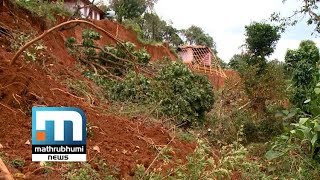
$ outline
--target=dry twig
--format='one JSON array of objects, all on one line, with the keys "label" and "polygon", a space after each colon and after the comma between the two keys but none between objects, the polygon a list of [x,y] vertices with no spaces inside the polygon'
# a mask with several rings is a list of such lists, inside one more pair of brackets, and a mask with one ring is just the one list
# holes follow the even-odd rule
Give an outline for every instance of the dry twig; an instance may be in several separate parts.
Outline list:
[{"label": "dry twig", "polygon": [[165,148],[166,149],[173,140],[174,140],[175,136],[174,135],[167,145],[164,146],[153,160],[147,169],[146,168],[146,172],[147,174],[150,168],[151,168],[154,163],[163,152]]},{"label": "dry twig", "polygon": [[56,90],[62,92],[69,95],[73,97],[81,100],[85,100],[85,99],[74,95],[68,92],[58,88],[52,88],[49,90],[54,91]]}]

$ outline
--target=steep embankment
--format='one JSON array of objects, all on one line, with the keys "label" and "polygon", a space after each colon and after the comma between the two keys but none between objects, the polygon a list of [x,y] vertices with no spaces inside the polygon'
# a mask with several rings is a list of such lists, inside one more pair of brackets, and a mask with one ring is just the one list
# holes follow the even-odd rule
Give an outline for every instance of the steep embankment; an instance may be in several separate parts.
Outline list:
[{"label": "steep embankment", "polygon": [[[93,128],[92,137],[87,139],[88,144],[87,148],[88,162],[95,168],[95,160],[100,158],[106,160],[109,166],[117,170],[120,177],[130,178],[133,174],[133,169],[136,164],[142,164],[148,168],[158,152],[153,148],[158,145],[164,146],[170,142],[173,136],[167,129],[160,124],[143,122],[139,117],[133,120],[102,113],[108,105],[94,97],[89,103],[85,97],[79,97],[71,93],[66,85],[62,81],[69,78],[82,80],[94,88],[94,84],[82,76],[75,67],[75,59],[68,54],[64,46],[64,40],[71,35],[81,38],[81,27],[72,28],[67,30],[53,32],[43,39],[43,43],[47,48],[40,62],[25,64],[25,59],[21,56],[17,63],[11,66],[7,62],[13,57],[14,53],[10,47],[15,35],[20,32],[40,34],[44,29],[43,21],[24,10],[13,7],[1,8],[0,15],[1,32],[0,37],[0,125],[0,157],[4,159],[10,171],[14,174],[18,173],[22,176],[32,179],[46,178],[51,179],[56,179],[62,176],[68,170],[66,166],[54,165],[52,170],[54,173],[47,174],[42,171],[40,165],[31,161],[31,106],[69,106],[80,107],[86,114],[87,120]],[[120,25],[115,26],[116,23],[107,21],[95,21],[94,23],[115,34],[118,26],[118,38],[132,41],[137,43],[134,33],[126,30]],[[170,144],[174,151],[172,155],[174,159],[180,159],[184,160],[187,154],[193,151],[195,144],[174,139]],[[155,61],[163,55],[173,57],[165,47],[146,46]],[[15,168],[9,164],[15,159],[23,159],[26,163],[21,167]],[[112,42],[105,37],[100,41],[104,44]],[[152,167],[156,167],[160,164],[161,160],[157,160]],[[93,146],[99,146],[100,152],[93,150]],[[171,167],[170,163],[161,169],[167,169]],[[138,43],[140,47],[144,46]]]}]

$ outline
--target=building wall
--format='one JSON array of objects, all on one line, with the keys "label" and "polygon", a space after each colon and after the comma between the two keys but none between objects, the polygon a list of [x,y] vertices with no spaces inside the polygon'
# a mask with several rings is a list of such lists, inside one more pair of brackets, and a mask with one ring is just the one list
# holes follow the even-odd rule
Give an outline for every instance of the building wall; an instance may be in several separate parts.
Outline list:
[{"label": "building wall", "polygon": [[101,20],[100,13],[97,13],[97,20]]},{"label": "building wall", "polygon": [[184,49],[184,50],[179,52],[179,55],[184,63],[191,63],[193,59],[193,52],[191,48],[187,48],[189,49]]},{"label": "building wall", "polygon": [[[76,2],[65,2],[65,6],[73,12],[75,11],[77,6]],[[91,16],[88,18],[93,19],[99,20],[101,19],[100,14],[99,12],[93,9],[92,8]],[[87,7],[80,9],[81,16],[82,18],[86,18],[88,15],[90,11],[90,7]],[[80,7],[83,7],[87,4],[84,4],[84,3],[80,1],[79,3]]]}]

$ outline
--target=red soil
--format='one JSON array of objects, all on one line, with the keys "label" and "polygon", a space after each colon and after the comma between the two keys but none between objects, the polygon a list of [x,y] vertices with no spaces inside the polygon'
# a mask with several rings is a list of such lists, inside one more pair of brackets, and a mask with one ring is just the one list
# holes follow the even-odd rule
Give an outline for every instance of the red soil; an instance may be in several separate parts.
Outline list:
[{"label": "red soil", "polygon": [[[99,157],[106,160],[109,166],[113,167],[119,170],[119,177],[130,178],[133,174],[133,169],[135,164],[142,164],[147,168],[156,156],[158,152],[154,149],[155,145],[165,145],[169,143],[172,138],[166,128],[159,124],[152,123],[149,124],[138,119],[134,120],[103,114],[102,110],[108,106],[97,100],[95,106],[87,102],[82,98],[77,97],[68,92],[67,87],[60,82],[69,77],[88,81],[74,68],[75,60],[67,52],[64,47],[64,41],[67,36],[74,35],[79,38],[81,37],[81,28],[78,27],[74,30],[58,31],[48,35],[43,41],[48,48],[45,54],[44,63],[32,63],[28,64],[22,63],[24,60],[21,56],[16,65],[9,66],[7,62],[13,57],[13,52],[11,52],[9,47],[10,43],[0,36],[0,143],[3,147],[0,152],[9,162],[16,158],[22,158],[26,161],[26,165],[22,168],[18,169],[8,166],[11,173],[21,172],[26,175],[28,179],[39,179],[43,178],[54,179],[60,178],[62,174],[56,173],[49,174],[49,177],[42,174],[36,169],[40,167],[39,163],[35,163],[31,161],[31,146],[25,143],[31,140],[31,107],[40,105],[51,106],[69,106],[78,107],[84,110],[88,121],[93,127],[93,136],[87,139],[88,144],[87,148],[88,160],[95,168],[94,160]],[[5,24],[7,29],[30,31],[41,33],[43,29],[40,18],[35,22],[33,16],[26,16],[25,12],[11,8],[3,8],[0,13],[0,23]],[[185,160],[186,155],[192,152],[195,147],[195,143],[187,143],[174,139],[170,144],[174,151],[172,154],[174,160]],[[153,59],[159,59],[162,55],[173,56],[164,46],[157,47],[153,46],[146,46],[148,51],[153,55]],[[119,37],[137,43],[134,33],[127,31],[121,26],[119,32]],[[113,32],[115,28],[114,23],[106,21],[96,21],[95,23]],[[98,146],[102,152],[98,153],[93,150],[93,146]],[[159,167],[161,160],[157,160],[152,167]],[[106,43],[112,43],[104,37],[101,42]],[[162,168],[170,168],[170,166]],[[55,168],[60,167],[56,165]]]},{"label": "red soil", "polygon": [[[105,115],[99,110],[93,107],[88,103],[67,93],[68,90],[62,85],[44,72],[39,66],[34,64],[21,67],[17,65],[13,66],[9,66],[0,62],[0,113],[1,111],[0,120],[2,126],[0,126],[0,143],[5,147],[0,151],[4,152],[6,157],[12,160],[18,157],[24,158],[27,164],[21,171],[26,174],[35,170],[39,165],[35,163],[31,162],[31,146],[24,143],[31,140],[31,107],[36,105],[57,106],[69,106],[78,107],[84,110],[88,121],[91,125],[98,128],[93,128],[93,137],[87,139],[88,143],[88,160],[94,160],[94,158],[99,157],[107,160],[108,164],[119,169],[122,177],[133,175],[133,169],[135,164],[142,164],[148,167],[158,152],[151,148],[155,145],[166,145],[172,138],[163,126],[159,124],[147,124],[137,120],[133,121],[119,117],[114,117],[109,115]],[[195,144],[183,143],[175,139],[171,144],[174,149],[174,159],[185,159],[186,155],[194,150]],[[92,149],[96,145],[100,147],[101,153],[97,153]],[[65,70],[62,65],[55,65],[51,68],[56,68]],[[11,168],[12,173],[18,171]],[[35,178],[33,175],[29,178]],[[158,163],[154,165],[157,167]]]}]

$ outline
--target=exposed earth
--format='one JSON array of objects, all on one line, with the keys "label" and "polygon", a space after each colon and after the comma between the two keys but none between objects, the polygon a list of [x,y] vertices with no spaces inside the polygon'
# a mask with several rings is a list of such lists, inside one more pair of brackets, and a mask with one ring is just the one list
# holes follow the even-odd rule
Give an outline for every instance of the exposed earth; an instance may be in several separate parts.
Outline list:
[{"label": "exposed earth", "polygon": [[[65,28],[49,34],[42,41],[47,48],[42,55],[42,62],[25,64],[22,55],[13,66],[8,63],[15,55],[11,48],[11,42],[6,39],[13,32],[20,32],[40,34],[47,28],[42,20],[23,10],[13,7],[0,9],[0,26],[2,30],[0,34],[0,147],[0,155],[6,163],[18,158],[25,160],[25,165],[21,168],[15,168],[8,166],[9,170],[16,178],[37,179],[45,178],[50,179],[60,179],[67,167],[56,164],[52,167],[54,173],[44,174],[39,163],[31,162],[31,106],[68,106],[79,107],[85,112],[87,120],[92,128],[91,137],[87,139],[87,160],[94,168],[98,168],[96,159],[104,159],[119,178],[130,179],[134,174],[134,168],[136,164],[142,164],[147,168],[152,165],[151,169],[158,168],[163,164],[159,159],[152,163],[158,153],[157,147],[169,146],[173,148],[172,155],[178,164],[185,162],[187,155],[193,152],[196,146],[196,142],[186,142],[175,138],[174,130],[160,123],[147,121],[142,116],[131,119],[116,116],[105,112],[108,107],[108,103],[97,98],[91,98],[89,103],[86,97],[80,97],[71,91],[63,81],[68,78],[79,79],[89,84],[92,89],[97,88],[92,82],[82,76],[76,66],[76,60],[69,55],[64,45],[66,38],[73,36],[80,40],[82,31],[86,27],[78,25],[74,28]],[[121,40],[134,42],[138,47],[145,47],[155,61],[167,56],[174,61],[178,58],[171,52],[167,45],[154,46],[141,44],[137,39],[136,34],[115,22],[104,20],[102,21],[94,21],[93,23],[105,29]],[[109,37],[103,36],[99,44],[114,43]],[[175,165],[171,163],[161,167],[162,171],[168,169]],[[67,20],[60,18],[60,22]]]}]

